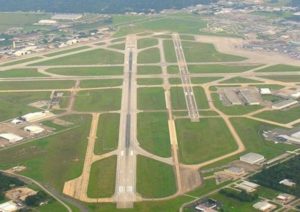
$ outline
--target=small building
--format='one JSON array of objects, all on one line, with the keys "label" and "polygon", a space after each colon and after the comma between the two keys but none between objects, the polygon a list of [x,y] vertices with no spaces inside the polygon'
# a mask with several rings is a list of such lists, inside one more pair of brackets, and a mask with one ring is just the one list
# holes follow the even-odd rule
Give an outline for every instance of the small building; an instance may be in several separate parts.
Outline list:
[{"label": "small building", "polygon": [[279,102],[272,105],[272,109],[279,110],[281,110],[295,105],[298,104],[298,101],[291,99],[287,99],[289,100],[284,100]]},{"label": "small building", "polygon": [[73,45],[79,42],[77,39],[72,39],[70,40],[69,40],[65,43],[68,45]]},{"label": "small building", "polygon": [[83,17],[82,16],[81,14],[55,14],[55,15],[51,17],[51,19],[56,20],[67,20],[72,21],[77,20]]},{"label": "small building", "polygon": [[200,202],[200,203],[196,205],[195,209],[198,211],[207,212],[213,212],[217,211],[218,207],[218,202],[216,200],[212,199],[206,199]]},{"label": "small building", "polygon": [[270,211],[276,208],[276,205],[270,203],[266,201],[261,201],[256,203],[252,206],[256,209],[262,211]]},{"label": "small building", "polygon": [[282,180],[278,183],[289,187],[295,187],[296,185],[296,183],[289,179],[285,179],[283,180]]},{"label": "small building", "polygon": [[44,130],[42,127],[34,125],[30,125],[32,126],[28,126],[24,128],[24,131],[29,132],[30,134],[34,134],[33,135],[42,133]]},{"label": "small building", "polygon": [[270,89],[268,88],[260,88],[260,94],[263,95],[270,95],[272,93]]},{"label": "small building", "polygon": [[247,181],[243,181],[243,182],[237,185],[236,184],[236,188],[242,189],[243,190],[249,193],[256,191],[256,190],[259,186],[260,185]]},{"label": "small building", "polygon": [[295,197],[289,194],[283,193],[279,194],[276,198],[277,200],[284,204],[286,204],[290,202],[295,199]]},{"label": "small building", "polygon": [[20,124],[21,124],[25,121],[19,118],[16,118],[11,121],[12,124],[17,124],[15,125]]},{"label": "small building", "polygon": [[231,167],[230,167],[224,170],[225,172],[226,173],[227,173],[234,176],[242,176],[246,174],[245,170],[242,168],[233,166]]},{"label": "small building", "polygon": [[0,212],[14,212],[20,209],[20,208],[16,203],[12,201],[10,201],[0,204]]},{"label": "small building", "polygon": [[41,20],[37,23],[40,25],[54,25],[58,22],[54,20],[44,19],[45,20]]},{"label": "small building", "polygon": [[23,137],[16,135],[12,133],[2,133],[1,135],[0,133],[0,138],[2,138],[6,140],[10,143],[15,143],[19,141],[23,140]]},{"label": "small building", "polygon": [[265,160],[264,156],[256,153],[248,153],[240,157],[240,161],[253,165],[258,164],[260,164],[265,161]]}]

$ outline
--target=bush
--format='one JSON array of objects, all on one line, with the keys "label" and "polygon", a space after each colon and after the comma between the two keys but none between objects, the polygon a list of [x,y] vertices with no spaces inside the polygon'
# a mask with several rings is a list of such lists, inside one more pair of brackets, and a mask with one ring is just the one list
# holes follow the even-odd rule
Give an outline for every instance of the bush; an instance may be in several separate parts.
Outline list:
[{"label": "bush", "polygon": [[235,190],[228,188],[224,188],[219,191],[219,193],[228,197],[236,199],[242,202],[251,202],[255,201],[258,197],[258,194],[256,193],[248,193],[245,191],[244,190],[240,191]]},{"label": "bush", "polygon": [[40,205],[40,203],[47,201],[49,199],[47,194],[45,192],[41,191],[39,191],[36,195],[28,196],[25,200],[25,204],[28,206],[32,207],[36,207]]}]

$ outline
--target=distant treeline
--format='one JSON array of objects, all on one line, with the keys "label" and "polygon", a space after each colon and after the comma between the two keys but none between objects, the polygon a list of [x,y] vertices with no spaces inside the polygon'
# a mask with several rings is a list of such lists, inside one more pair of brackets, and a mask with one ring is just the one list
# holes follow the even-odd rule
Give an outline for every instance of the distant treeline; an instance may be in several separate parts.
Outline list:
[{"label": "distant treeline", "polygon": [[113,13],[136,12],[147,12],[152,9],[156,11],[160,11],[166,9],[172,9],[170,8],[178,9],[193,5],[200,4],[207,4],[216,2],[219,0],[0,0],[0,11],[41,11],[63,13],[82,13],[86,12],[93,13]]}]

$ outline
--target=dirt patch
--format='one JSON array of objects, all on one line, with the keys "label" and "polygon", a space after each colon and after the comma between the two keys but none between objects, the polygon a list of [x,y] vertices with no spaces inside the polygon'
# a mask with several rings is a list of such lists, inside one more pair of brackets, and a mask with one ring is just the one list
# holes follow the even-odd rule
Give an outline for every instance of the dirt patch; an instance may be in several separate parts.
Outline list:
[{"label": "dirt patch", "polygon": [[181,180],[182,192],[187,192],[193,190],[198,187],[202,184],[202,181],[199,173],[197,170],[186,168],[182,168],[181,166],[180,170]]}]

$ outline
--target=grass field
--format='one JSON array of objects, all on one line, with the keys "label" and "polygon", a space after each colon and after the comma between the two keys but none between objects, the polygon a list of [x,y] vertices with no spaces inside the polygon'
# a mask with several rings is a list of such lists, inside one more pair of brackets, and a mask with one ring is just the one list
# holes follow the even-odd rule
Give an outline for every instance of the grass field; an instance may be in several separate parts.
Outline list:
[{"label": "grass field", "polygon": [[236,144],[225,123],[222,119],[218,118],[202,118],[200,122],[192,122],[188,119],[182,119],[176,120],[176,126],[177,134],[179,145],[179,153],[180,159],[183,163],[188,164],[195,164],[207,161],[233,151],[237,148]]},{"label": "grass field", "polygon": [[145,110],[164,110],[166,109],[165,102],[164,90],[161,88],[138,88],[138,94],[137,92],[138,98],[138,109]]},{"label": "grass field", "polygon": [[3,32],[13,27],[21,27],[25,28],[32,25],[42,19],[47,19],[51,16],[49,14],[39,13],[28,13],[17,12],[13,13],[0,13],[0,32]]},{"label": "grass field", "polygon": [[[177,62],[177,59],[175,51],[174,45],[172,40],[164,40],[163,43],[164,48],[165,58],[167,62]],[[168,69],[168,73],[170,73],[169,70],[169,66]]]},{"label": "grass field", "polygon": [[117,156],[113,156],[96,162],[92,164],[90,175],[89,184],[87,193],[88,197],[95,198],[106,197],[110,197],[114,194],[115,188],[116,171],[117,161]]},{"label": "grass field", "polygon": [[87,46],[80,46],[80,47],[69,49],[61,51],[54,52],[49,54],[44,55],[46,56],[49,57],[57,56],[62,54],[71,53],[82,50],[90,48]]},{"label": "grass field", "polygon": [[162,78],[139,78],[141,79],[137,79],[137,84],[140,85],[161,85],[163,82]]},{"label": "grass field", "polygon": [[14,69],[3,71],[0,72],[0,78],[4,78],[17,77],[45,77],[45,75],[38,72],[37,69],[25,68],[23,69]]},{"label": "grass field", "polygon": [[174,194],[176,191],[176,183],[174,174],[173,167],[167,164],[142,156],[138,155],[137,160],[137,192],[144,197],[150,198],[154,198],[165,197]]},{"label": "grass field", "polygon": [[209,64],[207,65],[190,65],[188,66],[190,74],[191,73],[237,73],[242,72],[258,67],[257,65],[250,66],[250,65],[241,66],[237,65],[229,65],[213,64]]},{"label": "grass field", "polygon": [[104,64],[122,64],[124,61],[124,55],[121,53],[111,51],[103,49],[95,49],[97,50],[92,50],[84,52],[78,53],[53,59],[48,60],[41,62],[32,64],[33,66],[36,65],[42,66],[61,65],[83,65]]},{"label": "grass field", "polygon": [[285,124],[293,121],[299,119],[300,109],[299,105],[298,107],[294,107],[286,110],[279,110],[267,111],[254,115],[257,117],[268,120],[280,123],[284,123]]},{"label": "grass field", "polygon": [[184,94],[183,89],[182,87],[173,87],[170,89],[171,99],[172,108],[176,110],[185,109],[186,109],[186,105],[185,98]]},{"label": "grass field", "polygon": [[172,85],[177,85],[182,84],[181,78],[169,78],[169,83]]},{"label": "grass field", "polygon": [[4,121],[5,120],[14,118],[18,116],[23,115],[29,112],[38,111],[38,110],[39,109],[28,106],[29,103],[32,103],[36,101],[43,100],[49,100],[50,98],[50,92],[24,92],[20,93],[16,92],[17,93],[0,93],[0,121]]},{"label": "grass field", "polygon": [[161,67],[159,66],[138,66],[137,69],[137,74],[141,75],[152,74],[161,74],[162,72]]},{"label": "grass field", "polygon": [[107,47],[120,50],[124,50],[125,48],[125,43],[122,43],[118,44],[114,44]]},{"label": "grass field", "polygon": [[198,109],[209,109],[208,101],[205,93],[203,88],[201,87],[194,87],[193,89],[195,97],[197,103]]},{"label": "grass field", "polygon": [[139,113],[138,116],[137,132],[138,140],[142,148],[156,155],[163,157],[170,157],[171,155],[169,134],[168,125],[168,117],[166,113]]},{"label": "grass field", "polygon": [[154,48],[147,49],[143,51],[138,54],[138,63],[159,63],[160,61],[160,53],[158,48],[154,47]]},{"label": "grass field", "polygon": [[86,150],[87,138],[90,129],[91,117],[83,115],[73,115],[68,117],[62,118],[75,123],[74,128],[60,133],[12,148],[7,150],[1,151],[0,158],[0,168],[3,169],[19,165],[23,165],[27,167],[25,171],[22,172],[23,175],[28,176],[38,181],[52,186],[57,190],[62,191],[64,182],[77,177],[81,174],[85,154]]},{"label": "grass field", "polygon": [[299,72],[300,70],[300,66],[293,66],[289,65],[279,64],[280,65],[276,65],[261,69],[256,72]]},{"label": "grass field", "polygon": [[300,82],[300,75],[273,75],[275,76],[269,75],[271,76],[265,76],[261,77],[264,78],[278,81],[287,82]]},{"label": "grass field", "polygon": [[291,150],[296,148],[296,146],[289,145],[285,144],[279,144],[281,143],[275,144],[271,141],[267,141],[264,139],[262,134],[263,130],[276,128],[274,127],[276,126],[269,125],[264,123],[249,119],[245,118],[231,118],[231,121],[233,125],[237,131],[243,142],[246,147],[246,151],[249,152],[255,152],[263,155],[268,159],[278,156],[278,155],[283,153],[288,150]]},{"label": "grass field", "polygon": [[49,203],[39,207],[40,208],[38,208],[40,212],[49,212],[56,211],[67,212],[68,210],[60,203],[57,201],[53,200],[49,202]]},{"label": "grass field", "polygon": [[119,127],[120,115],[115,113],[108,113],[104,114],[101,114],[100,117],[97,132],[97,139],[95,144],[95,148],[94,150],[95,154],[102,154],[116,149],[118,145],[119,129]]},{"label": "grass field", "polygon": [[181,40],[189,40],[194,41],[195,39],[196,38],[192,35],[180,35]]},{"label": "grass field", "polygon": [[93,76],[112,75],[122,75],[123,73],[123,67],[119,66],[114,66],[116,67],[86,67],[64,68],[53,68],[47,69],[47,72],[55,74],[70,76]]},{"label": "grass field", "polygon": [[77,94],[74,106],[76,111],[87,111],[89,112],[104,111],[120,110],[121,98],[121,89],[104,89],[106,90],[88,91],[82,91]]},{"label": "grass field", "polygon": [[29,62],[40,59],[43,59],[40,57],[32,57],[30,58],[18,60],[16,60],[2,64],[0,64],[0,67],[2,67],[16,65]]},{"label": "grass field", "polygon": [[137,42],[137,45],[138,49],[141,49],[154,46],[158,45],[158,40],[154,38],[141,38],[143,39],[139,39]]},{"label": "grass field", "polygon": [[258,106],[254,105],[255,106],[246,105],[228,106],[224,106],[221,100],[220,99],[218,94],[214,93],[212,95],[213,103],[218,109],[228,115],[242,115],[258,110],[262,108],[262,106]]},{"label": "grass field", "polygon": [[211,82],[217,80],[222,79],[222,77],[193,77],[191,80],[193,84],[202,84]]},{"label": "grass field", "polygon": [[27,81],[5,82],[1,82],[0,85],[0,89],[3,90],[21,90],[40,89],[65,89],[73,87],[75,85],[75,81],[69,80],[59,80],[57,81],[51,80],[47,81]]},{"label": "grass field", "polygon": [[222,83],[225,84],[233,84],[248,83],[263,83],[260,81],[254,80],[246,78],[240,77],[233,77],[235,78],[231,78],[220,82],[222,85]]},{"label": "grass field", "polygon": [[219,52],[215,49],[214,45],[206,43],[191,42],[187,41],[183,41],[182,43],[183,49],[185,56],[187,62],[212,62],[233,61],[241,61],[247,59],[242,57],[233,55],[225,54]]},{"label": "grass field", "polygon": [[171,65],[173,66],[168,66],[167,69],[168,74],[179,74],[179,68],[176,64],[176,66]]},{"label": "grass field", "polygon": [[80,83],[80,87],[83,88],[87,88],[104,87],[110,87],[121,86],[123,81],[122,79],[106,79],[104,80],[81,80]]}]

